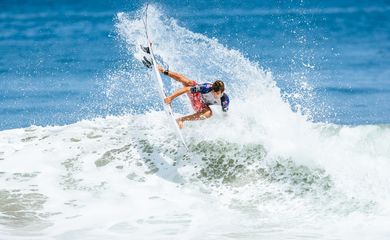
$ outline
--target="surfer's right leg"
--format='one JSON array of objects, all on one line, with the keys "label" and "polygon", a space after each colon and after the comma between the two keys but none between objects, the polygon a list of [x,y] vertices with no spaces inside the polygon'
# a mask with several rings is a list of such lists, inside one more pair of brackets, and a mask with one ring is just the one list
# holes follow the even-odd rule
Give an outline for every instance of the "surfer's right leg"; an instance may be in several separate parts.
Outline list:
[{"label": "surfer's right leg", "polygon": [[162,66],[158,65],[158,70],[165,75],[166,75],[183,84],[183,86],[187,87],[188,86],[195,86],[196,84],[196,82],[190,79],[189,79],[183,75],[179,73],[167,70],[164,70],[164,68]]},{"label": "surfer's right leg", "polygon": [[211,117],[212,115],[212,110],[207,106],[201,111],[193,114],[178,118],[176,120],[179,127],[181,130],[184,126],[184,121],[190,121],[203,120]]}]

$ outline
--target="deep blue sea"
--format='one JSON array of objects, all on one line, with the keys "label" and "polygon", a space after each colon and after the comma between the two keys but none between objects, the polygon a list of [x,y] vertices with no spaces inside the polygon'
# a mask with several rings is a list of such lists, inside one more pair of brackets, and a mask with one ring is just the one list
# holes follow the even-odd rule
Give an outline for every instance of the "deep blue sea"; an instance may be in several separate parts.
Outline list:
[{"label": "deep blue sea", "polygon": [[[189,30],[216,39],[226,47],[240,51],[247,58],[272,74],[284,97],[294,111],[299,109],[309,115],[313,121],[343,124],[375,124],[390,123],[390,5],[388,1],[202,1],[172,1],[155,2],[167,15]],[[140,112],[150,109],[147,103],[142,106],[134,106],[126,95],[119,95],[108,99],[104,93],[109,88],[106,84],[110,74],[131,59],[114,26],[117,12],[135,12],[145,5],[144,1],[64,1],[1,0],[0,5],[0,129],[8,129],[38,125],[60,125],[100,116],[124,114],[136,110]]]}]

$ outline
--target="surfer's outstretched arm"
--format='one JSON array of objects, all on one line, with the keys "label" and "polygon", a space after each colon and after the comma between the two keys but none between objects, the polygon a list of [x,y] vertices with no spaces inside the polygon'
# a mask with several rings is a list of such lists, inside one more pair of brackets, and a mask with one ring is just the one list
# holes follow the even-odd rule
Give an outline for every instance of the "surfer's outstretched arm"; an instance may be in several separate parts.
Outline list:
[{"label": "surfer's outstretched arm", "polygon": [[168,76],[183,84],[185,86],[191,86],[195,85],[193,83],[194,81],[190,79],[189,79],[183,75],[179,73],[171,71],[165,70],[164,69],[162,66],[158,65],[157,67],[160,73],[164,73],[163,74]]},{"label": "surfer's outstretched arm", "polygon": [[190,91],[191,87],[183,87],[183,88],[176,90],[172,95],[165,98],[164,101],[166,104],[170,104],[175,98],[185,93],[191,92]]}]

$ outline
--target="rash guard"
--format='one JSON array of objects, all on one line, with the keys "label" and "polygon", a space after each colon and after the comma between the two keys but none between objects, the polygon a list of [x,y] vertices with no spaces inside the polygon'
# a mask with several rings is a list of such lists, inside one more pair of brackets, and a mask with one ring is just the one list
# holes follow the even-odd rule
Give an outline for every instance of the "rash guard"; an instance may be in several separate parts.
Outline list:
[{"label": "rash guard", "polygon": [[203,84],[198,84],[190,88],[191,93],[195,94],[196,93],[200,93],[202,102],[207,105],[221,105],[222,109],[222,111],[227,112],[229,107],[229,98],[227,94],[223,92],[220,98],[215,98],[212,92],[212,83],[201,83]]}]

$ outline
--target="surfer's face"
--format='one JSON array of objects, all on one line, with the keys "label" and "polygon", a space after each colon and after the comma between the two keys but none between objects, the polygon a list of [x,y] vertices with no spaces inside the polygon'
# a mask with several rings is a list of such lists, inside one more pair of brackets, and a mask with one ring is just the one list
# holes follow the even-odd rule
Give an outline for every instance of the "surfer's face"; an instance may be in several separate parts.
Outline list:
[{"label": "surfer's face", "polygon": [[222,94],[222,91],[213,91],[213,94],[215,98],[220,98]]}]

